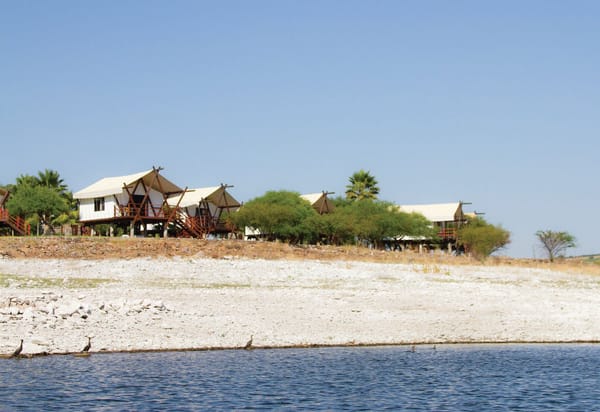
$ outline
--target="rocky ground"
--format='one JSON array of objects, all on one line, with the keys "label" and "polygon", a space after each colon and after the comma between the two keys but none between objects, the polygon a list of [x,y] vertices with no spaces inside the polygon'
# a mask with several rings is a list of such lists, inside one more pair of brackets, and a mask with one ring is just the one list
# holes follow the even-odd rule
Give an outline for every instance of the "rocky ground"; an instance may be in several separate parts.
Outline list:
[{"label": "rocky ground", "polygon": [[291,248],[285,245],[237,242],[212,242],[182,240],[82,239],[45,240],[11,239],[0,241],[0,354],[10,354],[23,338],[25,354],[77,352],[92,335],[92,351],[195,349],[242,347],[252,335],[254,346],[271,347],[317,345],[438,343],[463,342],[549,342],[600,341],[600,325],[596,320],[600,299],[600,278],[596,275],[517,266],[512,263],[493,265],[440,256],[426,258],[403,255],[350,248]]}]

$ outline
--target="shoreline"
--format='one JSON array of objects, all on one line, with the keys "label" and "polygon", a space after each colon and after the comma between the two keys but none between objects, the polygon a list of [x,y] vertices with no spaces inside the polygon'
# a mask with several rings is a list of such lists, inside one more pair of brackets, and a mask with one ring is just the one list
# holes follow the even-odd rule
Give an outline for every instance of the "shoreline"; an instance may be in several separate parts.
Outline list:
[{"label": "shoreline", "polygon": [[[363,344],[359,343],[337,344],[314,344],[282,346],[258,346],[247,349],[239,346],[235,347],[198,347],[194,348],[150,349],[110,350],[83,352],[23,353],[17,356],[12,356],[5,354],[0,355],[0,359],[30,359],[42,357],[61,356],[66,356],[81,357],[85,358],[99,355],[165,353],[184,352],[238,351],[284,350],[293,349],[324,349],[347,348],[408,347],[414,346],[416,348],[415,352],[427,345],[428,350],[438,350],[437,347],[460,346],[546,346],[569,345],[596,345],[600,344],[600,340],[586,341],[472,341],[448,342],[371,343]],[[436,349],[431,349],[432,344]]]},{"label": "shoreline", "polygon": [[202,256],[177,256],[170,258],[101,259],[0,259],[0,354],[11,354],[22,337],[25,341],[22,354],[45,353],[79,353],[91,335],[93,354],[119,352],[240,349],[253,334],[253,348],[283,348],[472,343],[600,343],[600,325],[595,320],[600,301],[600,278],[594,275],[574,274],[531,268],[434,264],[375,263],[351,261],[275,260],[232,258],[213,259]]}]

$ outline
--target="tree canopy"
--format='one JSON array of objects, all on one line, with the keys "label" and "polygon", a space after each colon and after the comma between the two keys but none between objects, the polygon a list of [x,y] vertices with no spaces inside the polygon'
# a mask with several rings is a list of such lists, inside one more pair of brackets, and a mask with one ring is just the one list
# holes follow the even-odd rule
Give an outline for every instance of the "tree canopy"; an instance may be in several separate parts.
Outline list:
[{"label": "tree canopy", "polygon": [[11,194],[6,204],[7,209],[11,215],[20,216],[26,219],[31,223],[39,222],[51,230],[53,223],[66,223],[76,221],[77,217],[76,207],[71,194],[57,171],[47,169],[43,172],[39,171],[37,176],[27,175],[21,175],[16,178],[16,184],[7,187]]},{"label": "tree canopy", "polygon": [[7,202],[6,206],[9,212],[13,215],[28,218],[34,216],[38,218],[41,224],[50,226],[53,219],[65,213],[68,213],[70,209],[68,202],[55,189],[44,186],[32,186],[26,185],[20,187],[10,197]]},{"label": "tree canopy", "polygon": [[431,223],[425,219],[422,215],[405,213],[400,211],[390,202],[366,199],[358,202],[337,200],[335,212],[323,217],[334,224],[330,226],[337,231],[334,235],[341,243],[347,243],[355,241],[364,241],[379,247],[385,239],[398,238],[405,236],[426,236],[434,239],[435,234],[431,227]]},{"label": "tree canopy", "polygon": [[349,183],[346,187],[346,198],[350,200],[359,200],[370,199],[372,200],[377,199],[380,189],[379,189],[377,180],[367,171],[361,169],[353,174],[349,179]]},{"label": "tree canopy", "polygon": [[296,243],[311,235],[311,232],[306,224],[306,219],[317,214],[308,201],[302,199],[297,192],[283,191],[269,191],[264,195],[253,199],[244,204],[237,213],[229,215],[230,221],[240,229],[247,227],[259,230],[261,235],[271,240],[281,240]]},{"label": "tree canopy", "polygon": [[547,253],[550,261],[554,261],[555,257],[559,256],[568,249],[576,246],[576,238],[567,232],[563,231],[539,230],[536,235]]},{"label": "tree canopy", "polygon": [[353,244],[358,241],[380,246],[386,238],[400,238],[407,235],[435,237],[430,223],[422,215],[402,213],[390,202],[367,200],[357,202],[339,198],[334,200],[336,207],[333,212],[321,215],[317,213],[307,201],[301,198],[298,193],[286,191],[269,192],[244,204],[239,211],[228,216],[229,221],[241,231],[245,226],[259,230],[262,237],[272,240],[276,239],[293,243],[302,242],[306,243]]},{"label": "tree canopy", "polygon": [[68,187],[60,176],[58,172],[46,168],[44,172],[39,171],[37,177],[35,177],[36,183],[38,185],[47,187],[55,189],[61,195],[65,196],[68,191]]},{"label": "tree canopy", "polygon": [[477,259],[482,259],[503,248],[510,242],[510,232],[499,226],[492,225],[479,216],[475,218],[468,218],[468,222],[459,229],[458,236],[459,241],[464,247],[466,252],[473,254]]}]

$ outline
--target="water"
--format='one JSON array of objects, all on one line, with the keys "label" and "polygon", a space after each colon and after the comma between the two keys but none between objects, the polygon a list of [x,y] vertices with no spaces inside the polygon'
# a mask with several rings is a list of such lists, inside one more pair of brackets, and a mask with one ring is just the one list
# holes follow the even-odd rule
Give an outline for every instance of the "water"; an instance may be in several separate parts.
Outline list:
[{"label": "water", "polygon": [[465,346],[441,345],[435,350],[430,346],[418,346],[413,354],[406,347],[340,348],[196,352],[173,352],[134,354],[99,354],[86,358],[59,356],[28,359],[0,360],[0,410],[170,410],[360,410],[465,411],[497,410],[582,411],[600,410],[600,345],[487,345]]}]

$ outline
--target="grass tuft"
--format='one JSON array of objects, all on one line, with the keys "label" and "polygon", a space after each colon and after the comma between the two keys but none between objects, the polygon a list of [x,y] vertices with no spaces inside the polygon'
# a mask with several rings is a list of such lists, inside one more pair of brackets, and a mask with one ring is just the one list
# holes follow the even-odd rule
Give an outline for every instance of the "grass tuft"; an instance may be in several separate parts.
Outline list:
[{"label": "grass tuft", "polygon": [[0,274],[0,287],[34,288],[55,288],[82,289],[95,288],[108,283],[114,282],[114,279],[98,278],[55,278],[35,277],[18,275]]}]

